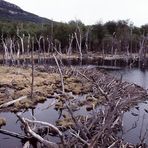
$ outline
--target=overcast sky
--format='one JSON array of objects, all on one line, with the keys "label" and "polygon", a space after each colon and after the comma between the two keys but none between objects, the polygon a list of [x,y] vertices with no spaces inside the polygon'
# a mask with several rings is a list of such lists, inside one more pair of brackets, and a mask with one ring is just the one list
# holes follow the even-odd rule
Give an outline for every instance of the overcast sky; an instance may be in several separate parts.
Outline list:
[{"label": "overcast sky", "polygon": [[105,22],[109,20],[119,20],[125,19],[123,20],[130,19],[136,26],[140,26],[148,23],[148,0],[5,0],[15,4],[16,4],[25,10],[50,19],[57,21],[67,22],[71,20],[79,19],[86,24],[93,24],[98,22],[99,21]]}]

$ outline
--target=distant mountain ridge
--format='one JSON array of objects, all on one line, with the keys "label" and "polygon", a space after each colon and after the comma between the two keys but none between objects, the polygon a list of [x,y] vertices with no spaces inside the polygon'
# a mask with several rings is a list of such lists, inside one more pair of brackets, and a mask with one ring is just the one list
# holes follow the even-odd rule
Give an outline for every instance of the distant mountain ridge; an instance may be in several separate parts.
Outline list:
[{"label": "distant mountain ridge", "polygon": [[31,13],[26,11],[25,11],[18,6],[14,4],[7,2],[3,0],[0,0],[0,20],[15,21],[31,22],[36,23],[49,23],[52,21],[48,19],[47,19]]}]

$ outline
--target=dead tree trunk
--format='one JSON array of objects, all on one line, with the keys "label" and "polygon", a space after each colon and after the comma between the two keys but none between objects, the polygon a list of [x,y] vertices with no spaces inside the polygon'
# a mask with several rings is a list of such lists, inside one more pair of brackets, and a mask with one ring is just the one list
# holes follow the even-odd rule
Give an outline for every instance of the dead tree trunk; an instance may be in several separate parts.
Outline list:
[{"label": "dead tree trunk", "polygon": [[27,54],[29,57],[30,47],[30,39],[31,37],[29,33],[28,33],[27,46]]},{"label": "dead tree trunk", "polygon": [[17,42],[17,54],[16,52],[17,56],[16,54],[17,58],[17,64],[19,67],[20,63],[20,45],[18,41]]},{"label": "dead tree trunk", "polygon": [[86,33],[85,40],[85,47],[86,53],[88,53],[88,49],[89,49],[88,45],[88,41],[89,37],[90,28],[88,28]]},{"label": "dead tree trunk", "polygon": [[14,60],[13,47],[13,41],[10,37],[10,48],[9,46],[10,50],[10,56],[12,64],[13,66],[14,64]]},{"label": "dead tree trunk", "polygon": [[8,48],[3,37],[3,33],[1,37],[4,50],[4,62],[7,66],[8,62],[9,56]]},{"label": "dead tree trunk", "polygon": [[73,34],[71,35],[69,35],[69,44],[67,52],[67,54],[69,57],[72,53],[72,45],[74,38]]},{"label": "dead tree trunk", "polygon": [[44,36],[40,36],[38,40],[37,36],[36,39],[38,46],[38,63],[41,63],[41,49],[42,51],[41,46],[41,40],[43,37]]},{"label": "dead tree trunk", "polygon": [[32,38],[32,43],[31,56],[31,62],[32,68],[31,79],[32,77],[31,84],[31,100],[33,100],[34,86],[34,56],[33,58],[34,50],[34,38]]},{"label": "dead tree trunk", "polygon": [[77,23],[77,27],[78,33],[74,32],[76,33],[74,33],[77,45],[79,51],[80,57],[81,62],[82,60],[82,55],[83,57],[82,50],[82,37],[81,30],[78,24]]},{"label": "dead tree trunk", "polygon": [[25,56],[24,43],[24,39],[25,35],[23,33],[22,37],[21,37],[19,29],[17,29],[17,35],[20,40],[21,44],[21,51],[22,49],[21,53],[23,58],[23,65],[25,62]]},{"label": "dead tree trunk", "polygon": [[139,69],[141,66],[141,64],[144,60],[144,48],[145,38],[143,34],[142,39],[139,44],[140,44],[139,55]]}]

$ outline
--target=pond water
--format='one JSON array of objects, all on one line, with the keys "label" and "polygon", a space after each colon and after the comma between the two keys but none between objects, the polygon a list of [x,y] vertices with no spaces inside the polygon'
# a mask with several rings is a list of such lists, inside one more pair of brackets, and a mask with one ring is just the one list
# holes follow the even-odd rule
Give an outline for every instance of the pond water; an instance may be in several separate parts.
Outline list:
[{"label": "pond water", "polygon": [[[140,143],[141,141],[146,143],[147,145],[148,143],[148,101],[143,101],[145,102],[140,103],[136,106],[132,108],[128,112],[124,113],[123,120],[123,132],[119,134],[124,140],[125,141],[134,144]],[[122,74],[122,79],[129,82],[134,83],[144,88],[144,89],[148,89],[148,70],[132,69],[121,69],[123,70],[110,71],[110,73],[119,78],[120,78]]]}]

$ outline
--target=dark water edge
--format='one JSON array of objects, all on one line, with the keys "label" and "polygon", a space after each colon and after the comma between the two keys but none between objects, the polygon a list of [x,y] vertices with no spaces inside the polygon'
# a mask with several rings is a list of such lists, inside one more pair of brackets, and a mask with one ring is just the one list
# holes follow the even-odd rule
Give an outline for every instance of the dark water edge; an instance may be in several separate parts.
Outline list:
[{"label": "dark water edge", "polygon": [[[145,68],[143,69],[148,68],[148,59],[145,59],[145,61],[139,61],[139,59],[137,58],[127,58],[129,59],[122,57],[124,58],[112,58],[94,57],[89,57],[86,55],[81,58],[83,59],[77,58],[62,58],[59,60],[58,58],[59,63],[60,63],[65,66],[71,66],[84,65],[88,65],[105,66],[112,66],[126,68],[124,67],[128,67]],[[41,57],[40,59],[34,58],[34,63],[38,65],[47,65],[54,66],[56,65],[55,60],[53,57],[47,58],[43,58]],[[2,59],[0,59],[0,63],[1,65],[5,65],[6,64],[10,66],[17,65],[18,65],[18,61],[12,61],[11,59],[6,61]],[[26,66],[31,64],[31,59],[27,58],[24,60],[25,59],[20,59],[19,61],[19,65],[24,65]]]}]

